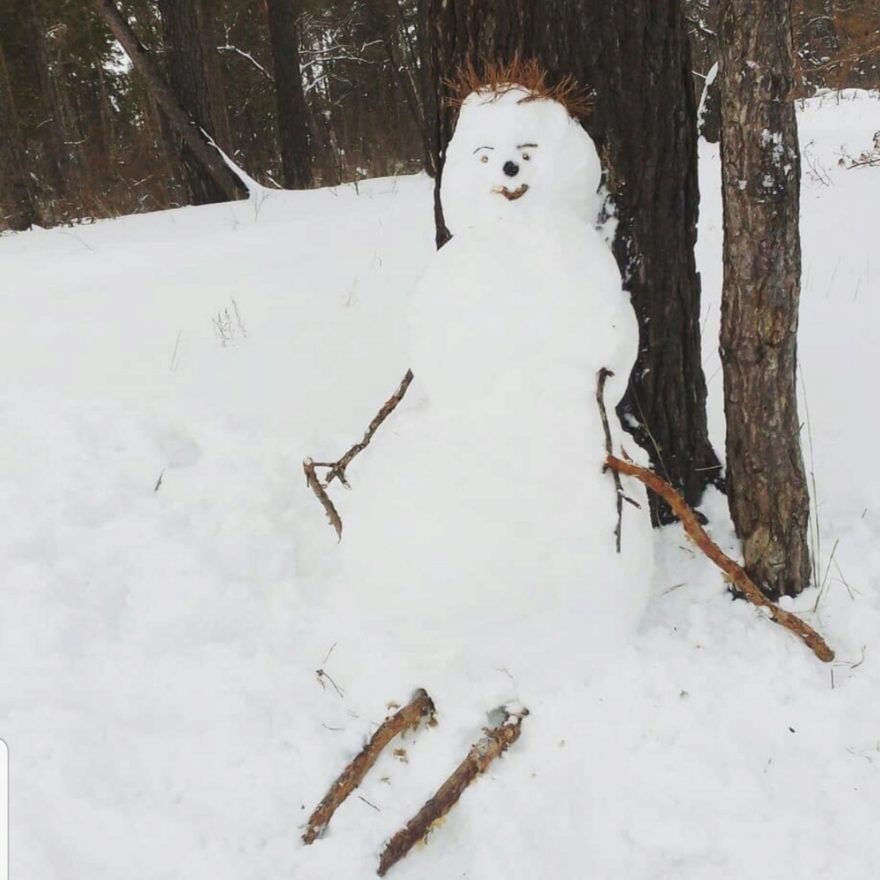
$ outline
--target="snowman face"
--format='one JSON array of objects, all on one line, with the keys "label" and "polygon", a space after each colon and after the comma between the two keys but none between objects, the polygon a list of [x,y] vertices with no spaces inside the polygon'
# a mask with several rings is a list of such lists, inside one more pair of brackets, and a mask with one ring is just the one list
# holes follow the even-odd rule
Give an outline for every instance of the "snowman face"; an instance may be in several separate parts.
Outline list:
[{"label": "snowman face", "polygon": [[495,147],[487,145],[475,148],[474,154],[482,164],[489,166],[488,171],[494,177],[502,181],[491,187],[494,192],[510,201],[516,201],[527,193],[530,187],[529,180],[533,179],[529,172],[533,156],[539,145],[533,141],[515,145],[513,151],[496,151]]},{"label": "snowman face", "polygon": [[441,199],[447,224],[453,233],[484,226],[506,218],[522,218],[537,213],[575,214],[581,219],[593,223],[599,210],[598,188],[601,170],[595,148],[590,138],[559,102],[538,98],[518,87],[501,92],[478,92],[468,97],[462,106],[456,131],[448,146],[441,184]]}]

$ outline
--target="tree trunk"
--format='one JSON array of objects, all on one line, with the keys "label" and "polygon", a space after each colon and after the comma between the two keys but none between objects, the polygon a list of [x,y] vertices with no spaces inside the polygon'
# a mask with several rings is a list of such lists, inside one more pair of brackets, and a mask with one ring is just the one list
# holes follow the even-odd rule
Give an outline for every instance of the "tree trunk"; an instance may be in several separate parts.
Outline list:
[{"label": "tree trunk", "polygon": [[38,220],[32,190],[25,165],[19,121],[2,47],[0,45],[0,129],[4,134],[0,139],[0,184],[6,191],[6,210],[5,215],[0,216],[0,229],[5,227],[13,230],[22,231],[31,228]]},{"label": "tree trunk", "polygon": [[730,511],[743,545],[746,571],[772,596],[797,594],[809,583],[810,567],[807,539],[809,500],[800,445],[796,393],[796,342],[801,264],[799,229],[800,162],[795,111],[792,99],[792,46],[788,0],[722,0],[721,11],[720,63],[724,221],[724,275],[721,340],[727,427],[727,471]]},{"label": "tree trunk", "polygon": [[407,61],[402,30],[403,24],[397,0],[368,0],[366,8],[376,31],[380,35],[386,53],[391,74],[397,91],[403,95],[406,107],[421,135],[426,152],[428,147],[425,137],[426,130],[420,93],[411,67]]},{"label": "tree trunk", "polygon": [[[708,440],[705,409],[706,387],[701,365],[700,330],[700,280],[693,261],[698,205],[696,114],[686,30],[678,0],[566,0],[538,5],[528,0],[423,0],[423,25],[429,48],[426,113],[433,150],[440,168],[453,127],[453,114],[443,103],[447,93],[443,83],[460,65],[471,62],[479,69],[483,61],[537,58],[555,78],[570,73],[595,93],[595,107],[585,126],[599,148],[619,222],[614,251],[627,289],[631,294],[640,327],[640,350],[625,398],[618,410],[626,427],[649,453],[655,468],[695,506],[707,484],[719,479],[720,465]],[[440,174],[434,191],[438,246],[448,238],[439,198]],[[673,519],[665,503],[652,495],[654,522]]]},{"label": "tree trunk", "polygon": [[93,0],[96,9],[108,28],[124,49],[152,95],[165,114],[169,123],[188,150],[193,162],[198,163],[201,176],[212,184],[212,191],[221,194],[220,200],[232,200],[242,197],[247,191],[245,186],[224,161],[216,149],[210,146],[200,128],[185,111],[159,73],[150,56],[120,13],[113,0]]},{"label": "tree trunk", "polygon": [[42,0],[29,0],[30,11],[32,48],[39,84],[40,103],[48,117],[41,131],[41,138],[48,161],[48,182],[52,193],[51,197],[50,214],[58,217],[58,200],[64,200],[71,190],[74,179],[68,159],[68,149],[64,142],[70,140],[64,128],[64,118],[58,107],[58,84],[53,80],[46,35],[47,29]]},{"label": "tree trunk", "polygon": [[[225,106],[216,40],[212,38],[212,23],[202,0],[160,0],[159,5],[161,11],[170,85],[180,104],[197,126],[201,127],[227,155],[231,155],[231,139],[227,112]],[[187,187],[193,204],[207,204],[229,200],[227,188],[219,186],[194,154],[186,139],[181,138],[179,146]]]},{"label": "tree trunk", "polygon": [[300,12],[300,0],[267,0],[267,12],[274,67],[274,75],[277,103],[279,134],[284,184],[287,189],[309,188],[313,183],[312,159],[313,153],[309,130],[308,112],[304,94],[299,55],[299,36],[297,20]]}]

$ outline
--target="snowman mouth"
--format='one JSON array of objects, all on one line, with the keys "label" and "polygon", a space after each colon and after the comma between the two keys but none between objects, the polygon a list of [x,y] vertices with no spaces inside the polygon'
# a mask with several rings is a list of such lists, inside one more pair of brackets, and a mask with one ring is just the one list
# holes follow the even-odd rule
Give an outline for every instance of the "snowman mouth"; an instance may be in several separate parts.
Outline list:
[{"label": "snowman mouth", "polygon": [[529,187],[527,184],[523,184],[515,189],[511,190],[505,186],[497,187],[493,188],[493,192],[503,195],[507,200],[512,201],[518,200],[520,198],[528,191]]}]

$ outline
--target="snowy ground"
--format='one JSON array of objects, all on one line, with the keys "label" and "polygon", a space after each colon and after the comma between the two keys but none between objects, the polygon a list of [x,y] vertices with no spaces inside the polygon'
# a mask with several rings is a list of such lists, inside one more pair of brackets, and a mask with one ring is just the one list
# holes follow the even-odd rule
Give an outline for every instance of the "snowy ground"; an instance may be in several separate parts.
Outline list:
[{"label": "snowy ground", "polygon": [[[363,631],[345,599],[359,585],[340,581],[336,540],[300,476],[303,455],[336,456],[356,439],[407,368],[402,307],[432,252],[430,184],[418,177],[301,194],[273,193],[246,203],[177,211],[0,238],[0,368],[6,380],[0,390],[0,552],[5,576],[0,635],[0,734],[10,747],[12,876],[39,878],[367,878],[384,840],[407,820],[459,760],[486,720],[463,669],[437,669],[439,725],[406,742],[407,761],[384,758],[314,846],[301,847],[301,825],[332,779],[383,717],[388,700],[403,700],[417,683],[387,664],[388,635]],[[816,877],[853,880],[874,876],[880,855],[880,485],[871,466],[880,419],[871,403],[880,305],[880,168],[845,170],[836,162],[870,147],[880,116],[878,97],[848,93],[811,100],[801,116],[805,272],[800,345],[812,440],[805,452],[818,489],[820,584],[793,603],[835,646],[839,660],[830,668],[744,603],[730,603],[722,580],[672,528],[657,537],[660,562],[640,638],[588,684],[570,682],[563,657],[548,657],[541,668],[555,716],[533,711],[520,742],[465,798],[429,842],[392,871],[404,878],[590,877],[695,880]],[[717,337],[721,237],[717,150],[703,147],[700,264],[704,282],[707,375],[716,448],[723,449]],[[717,539],[732,547],[722,499],[711,495],[705,504]]]}]

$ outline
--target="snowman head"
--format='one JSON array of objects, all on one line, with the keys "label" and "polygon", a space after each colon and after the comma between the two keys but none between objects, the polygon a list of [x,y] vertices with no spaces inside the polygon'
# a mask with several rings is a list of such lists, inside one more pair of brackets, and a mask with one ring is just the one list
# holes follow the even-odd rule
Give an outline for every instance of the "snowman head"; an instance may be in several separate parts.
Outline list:
[{"label": "snowman head", "polygon": [[601,177],[601,167],[594,144],[563,102],[552,97],[553,93],[503,81],[479,86],[464,98],[453,138],[448,145],[441,183],[441,200],[447,225],[453,234],[511,218],[539,222],[549,214],[561,217],[573,215],[586,222],[595,222],[600,207],[599,188]]}]

